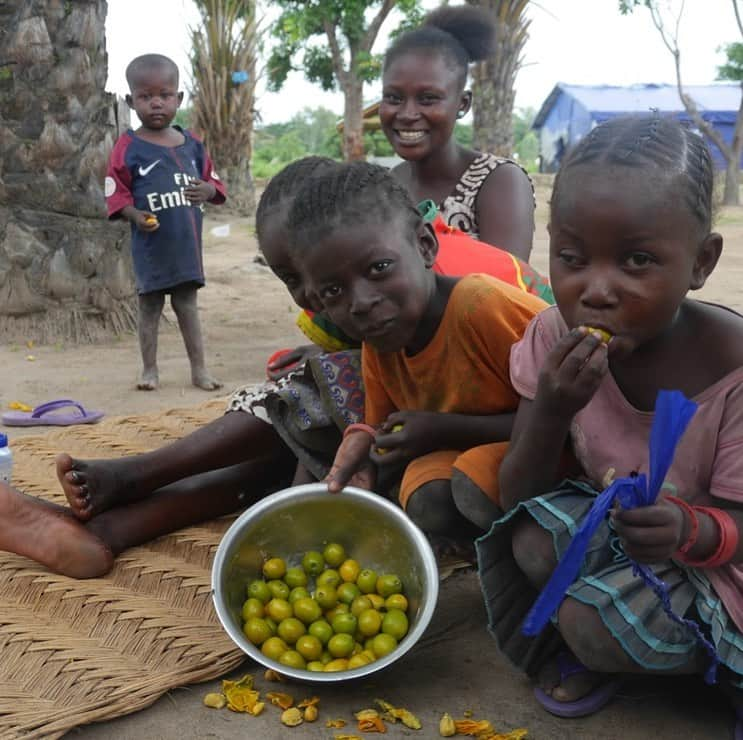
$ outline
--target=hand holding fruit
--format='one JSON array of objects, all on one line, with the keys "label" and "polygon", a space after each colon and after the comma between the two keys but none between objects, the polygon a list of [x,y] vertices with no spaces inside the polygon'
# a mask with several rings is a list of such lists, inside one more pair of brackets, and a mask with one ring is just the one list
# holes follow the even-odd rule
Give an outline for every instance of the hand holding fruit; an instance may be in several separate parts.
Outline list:
[{"label": "hand holding fruit", "polygon": [[134,221],[136,226],[140,231],[149,232],[155,232],[160,226],[157,216],[149,212],[137,210]]},{"label": "hand holding fruit", "polygon": [[445,421],[445,414],[415,411],[399,411],[391,414],[387,417],[375,439],[375,444],[371,451],[370,458],[376,465],[396,465],[416,458],[440,448],[438,430]]},{"label": "hand holding fruit", "polygon": [[561,338],[548,355],[540,371],[537,392],[534,403],[544,413],[561,418],[571,418],[590,401],[609,369],[607,344],[595,333],[589,331],[587,327],[577,327]]}]

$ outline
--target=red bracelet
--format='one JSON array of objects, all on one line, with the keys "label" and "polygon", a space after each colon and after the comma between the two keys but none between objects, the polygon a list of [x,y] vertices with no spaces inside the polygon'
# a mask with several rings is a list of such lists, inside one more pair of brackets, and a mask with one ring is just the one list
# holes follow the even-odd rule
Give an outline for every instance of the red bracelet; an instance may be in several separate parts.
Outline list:
[{"label": "red bracelet", "polygon": [[370,425],[363,423],[353,423],[346,427],[342,435],[344,439],[351,433],[357,431],[361,431],[365,432],[375,438],[377,432],[375,428]]},{"label": "red bracelet", "polygon": [[715,551],[706,560],[693,560],[682,557],[676,557],[686,565],[698,568],[711,568],[718,567],[727,563],[731,560],[738,548],[739,540],[739,532],[736,521],[725,511],[715,507],[693,506],[696,512],[703,513],[712,518],[717,525],[720,535],[720,541]]},{"label": "red bracelet", "polygon": [[665,500],[670,501],[681,509],[683,513],[687,515],[690,523],[690,532],[686,540],[677,551],[676,556],[684,556],[697,542],[699,531],[699,522],[694,508],[682,499],[670,495],[666,495]]}]

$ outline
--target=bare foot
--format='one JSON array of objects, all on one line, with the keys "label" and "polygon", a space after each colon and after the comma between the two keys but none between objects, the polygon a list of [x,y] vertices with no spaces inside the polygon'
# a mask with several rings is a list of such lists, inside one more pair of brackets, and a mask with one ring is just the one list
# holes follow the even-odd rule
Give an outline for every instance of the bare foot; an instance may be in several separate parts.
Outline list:
[{"label": "bare foot", "polygon": [[27,557],[47,567],[54,572],[74,578],[89,578],[102,576],[110,570],[115,558],[105,543],[86,529],[67,509],[41,499],[25,495],[0,482],[0,549]]},{"label": "bare foot", "polygon": [[205,370],[201,371],[196,371],[192,372],[192,381],[193,385],[204,390],[210,391],[219,389],[223,387],[223,383],[213,377]]},{"label": "bare foot", "polygon": [[136,386],[138,390],[150,391],[157,390],[159,383],[159,377],[157,369],[146,370],[143,371],[139,381]]},{"label": "bare foot", "polygon": [[[575,669],[561,669],[557,659],[547,663],[541,670],[538,677],[538,684],[543,691],[557,701],[562,702],[572,702],[582,698],[587,695],[598,686],[607,681],[607,675],[591,671],[582,667]],[[571,660],[577,665],[575,658]]]},{"label": "bare foot", "polygon": [[81,521],[87,521],[97,514],[117,505],[129,503],[138,498],[135,483],[130,474],[131,463],[125,458],[118,460],[104,460],[86,461],[76,460],[64,453],[57,456],[56,461],[57,476],[74,516]]}]

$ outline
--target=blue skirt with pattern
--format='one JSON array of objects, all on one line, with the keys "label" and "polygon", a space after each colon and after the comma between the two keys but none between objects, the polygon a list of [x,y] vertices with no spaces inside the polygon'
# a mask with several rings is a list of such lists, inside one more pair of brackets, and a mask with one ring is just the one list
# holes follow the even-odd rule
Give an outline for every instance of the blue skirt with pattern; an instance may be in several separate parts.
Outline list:
[{"label": "blue skirt with pattern", "polygon": [[[559,560],[590,509],[598,492],[583,483],[566,481],[558,490],[523,502],[494,523],[490,531],[476,542],[480,581],[486,604],[490,631],[501,649],[514,664],[532,675],[560,649],[562,642],[554,622],[532,639],[521,633],[522,622],[538,594],[518,567],[512,553],[511,539],[513,524],[526,513],[551,535],[555,554]],[[565,595],[595,608],[607,629],[637,665],[650,672],[669,672],[694,660],[700,648],[693,634],[666,614],[658,598],[633,571],[632,566],[606,519],[590,541],[579,575]],[[697,621],[706,637],[714,644],[721,661],[718,678],[738,688],[743,688],[743,637],[701,569],[684,568],[672,560],[652,566],[654,573],[667,584],[674,613]]]}]

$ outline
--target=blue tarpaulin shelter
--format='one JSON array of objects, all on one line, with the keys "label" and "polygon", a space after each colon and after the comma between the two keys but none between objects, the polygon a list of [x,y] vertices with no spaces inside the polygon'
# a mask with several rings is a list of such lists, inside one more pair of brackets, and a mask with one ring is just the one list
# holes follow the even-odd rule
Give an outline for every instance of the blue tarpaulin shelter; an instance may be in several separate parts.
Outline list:
[{"label": "blue tarpaulin shelter", "polygon": [[[686,122],[690,120],[674,84],[641,84],[624,87],[603,85],[587,86],[558,83],[542,105],[532,125],[539,135],[543,172],[557,171],[563,153],[576,143],[596,125],[606,120],[620,115],[646,113],[656,110],[663,114],[671,114]],[[731,141],[741,100],[741,85],[737,83],[716,83],[707,85],[688,85],[683,89],[695,102],[701,114],[722,136],[727,143]],[[725,169],[723,156],[712,142],[708,140],[717,169]]]}]

